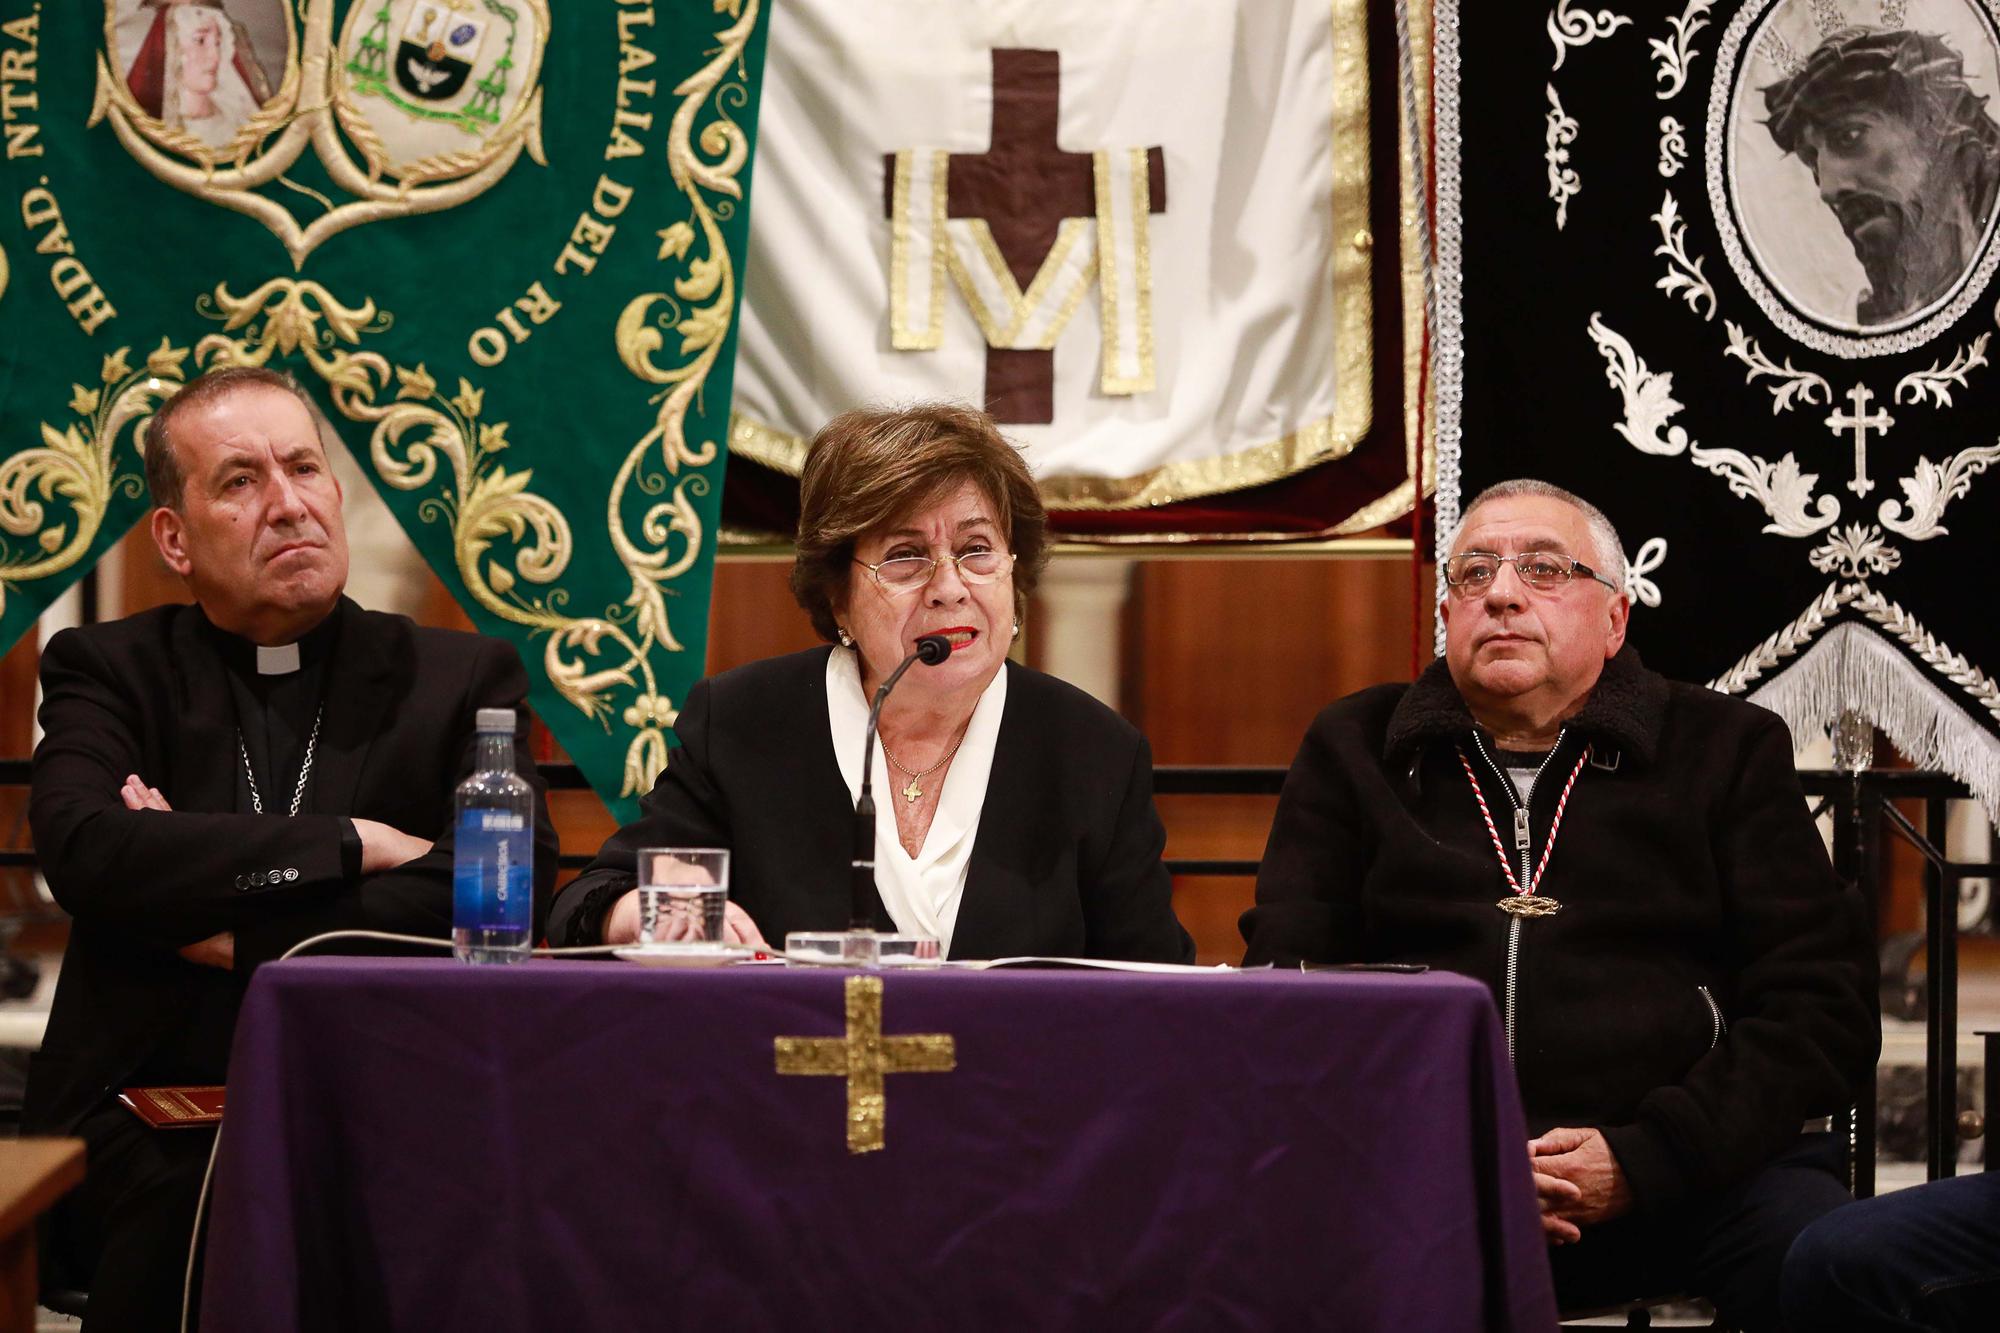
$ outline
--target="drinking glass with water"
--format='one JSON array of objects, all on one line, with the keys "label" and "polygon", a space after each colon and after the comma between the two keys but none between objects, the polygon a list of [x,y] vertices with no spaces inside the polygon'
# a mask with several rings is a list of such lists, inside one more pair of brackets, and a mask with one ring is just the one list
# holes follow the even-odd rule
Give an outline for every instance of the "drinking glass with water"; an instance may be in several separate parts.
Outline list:
[{"label": "drinking glass with water", "polygon": [[655,950],[713,950],[726,948],[725,921],[728,893],[730,851],[725,848],[649,848],[638,851],[638,945]]}]

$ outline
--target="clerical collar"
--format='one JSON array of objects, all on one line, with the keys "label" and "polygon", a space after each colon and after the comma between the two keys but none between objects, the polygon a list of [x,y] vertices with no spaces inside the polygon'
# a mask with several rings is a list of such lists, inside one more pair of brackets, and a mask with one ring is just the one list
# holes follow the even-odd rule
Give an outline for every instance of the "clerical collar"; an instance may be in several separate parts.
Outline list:
[{"label": "clerical collar", "polygon": [[218,627],[203,614],[203,626],[215,647],[232,669],[241,675],[269,677],[289,675],[312,666],[325,659],[337,634],[341,608],[337,603],[334,610],[296,642],[272,647],[254,644],[242,636]]},{"label": "clerical collar", "polygon": [[255,650],[255,664],[257,673],[261,675],[277,675],[294,673],[300,668],[300,649],[297,643],[274,646],[256,645]]}]

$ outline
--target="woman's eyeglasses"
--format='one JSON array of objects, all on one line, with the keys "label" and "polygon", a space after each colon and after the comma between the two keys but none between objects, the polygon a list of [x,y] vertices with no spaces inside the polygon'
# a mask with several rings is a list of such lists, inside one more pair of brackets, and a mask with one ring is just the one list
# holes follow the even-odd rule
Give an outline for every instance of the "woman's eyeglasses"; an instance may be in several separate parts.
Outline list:
[{"label": "woman's eyeglasses", "polygon": [[914,591],[928,585],[940,563],[949,562],[956,566],[960,579],[970,585],[987,585],[998,581],[1011,572],[1016,558],[1012,553],[980,548],[960,555],[939,558],[926,556],[901,556],[873,564],[856,559],[855,563],[868,570],[880,586],[893,593]]}]

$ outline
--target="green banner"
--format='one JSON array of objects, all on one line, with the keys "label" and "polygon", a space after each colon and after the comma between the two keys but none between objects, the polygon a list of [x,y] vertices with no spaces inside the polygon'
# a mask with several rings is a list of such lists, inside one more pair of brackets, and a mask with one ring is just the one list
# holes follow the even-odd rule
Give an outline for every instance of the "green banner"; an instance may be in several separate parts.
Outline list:
[{"label": "green banner", "polygon": [[140,429],[161,398],[203,369],[242,363],[288,368],[311,389],[417,547],[484,632],[515,641],[534,681],[530,702],[622,820],[662,767],[677,701],[703,670],[767,0],[0,0],[0,651],[146,512]]}]

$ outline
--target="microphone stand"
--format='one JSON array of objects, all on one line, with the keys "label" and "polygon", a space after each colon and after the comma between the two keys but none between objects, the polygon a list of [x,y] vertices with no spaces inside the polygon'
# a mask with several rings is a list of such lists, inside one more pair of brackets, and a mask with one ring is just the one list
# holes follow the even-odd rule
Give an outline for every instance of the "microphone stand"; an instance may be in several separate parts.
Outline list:
[{"label": "microphone stand", "polygon": [[938,665],[950,656],[950,641],[941,635],[925,635],[916,640],[916,648],[893,671],[875,693],[868,718],[862,759],[860,791],[855,810],[853,853],[851,871],[850,932],[872,932],[878,895],[875,877],[875,830],[877,811],[872,792],[872,762],[880,716],[889,694],[907,670],[914,664]]}]

